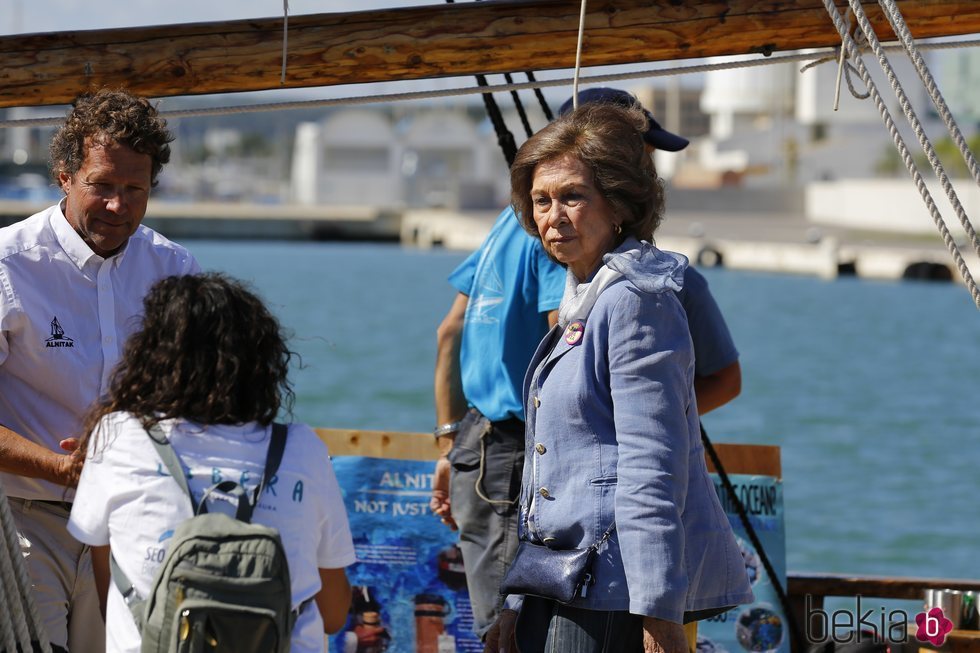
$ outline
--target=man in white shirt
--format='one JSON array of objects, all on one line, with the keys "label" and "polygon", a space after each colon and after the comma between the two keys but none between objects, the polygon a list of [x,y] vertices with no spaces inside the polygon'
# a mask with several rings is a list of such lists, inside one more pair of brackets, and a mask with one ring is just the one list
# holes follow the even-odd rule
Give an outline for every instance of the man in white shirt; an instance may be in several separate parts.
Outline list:
[{"label": "man in white shirt", "polygon": [[66,529],[73,492],[85,454],[76,450],[82,422],[90,404],[105,392],[127,336],[138,326],[143,297],[154,282],[162,277],[198,272],[198,264],[187,250],[141,225],[151,190],[163,165],[169,160],[172,136],[150,102],[121,91],[102,91],[78,99],[51,144],[52,176],[66,196],[58,204],[0,231],[0,481],[8,495],[41,618],[54,649],[85,653],[104,650],[104,627],[94,584],[89,550],[69,535]]}]

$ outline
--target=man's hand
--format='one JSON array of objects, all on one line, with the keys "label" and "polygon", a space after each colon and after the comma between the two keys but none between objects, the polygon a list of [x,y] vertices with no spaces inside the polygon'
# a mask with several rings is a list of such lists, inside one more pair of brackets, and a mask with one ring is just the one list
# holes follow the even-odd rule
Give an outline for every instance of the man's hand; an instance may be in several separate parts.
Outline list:
[{"label": "man's hand", "polygon": [[515,630],[518,613],[513,610],[503,609],[494,623],[486,633],[484,653],[518,653],[515,638]]},{"label": "man's hand", "polygon": [[78,450],[79,445],[80,441],[78,438],[71,437],[62,440],[58,443],[61,449],[67,452],[74,452]]},{"label": "man's hand", "polygon": [[56,471],[60,484],[73,488],[77,486],[78,481],[85,458],[85,452],[79,448],[79,438],[67,438],[60,441],[59,445],[61,449],[69,453],[62,455],[58,461]]},{"label": "man's hand", "polygon": [[430,500],[430,508],[435,515],[441,518],[442,523],[454,531],[458,529],[457,525],[452,516],[449,494],[449,485],[451,466],[449,461],[446,457],[442,457],[437,460],[433,482],[432,496]]},{"label": "man's hand", "polygon": [[650,617],[643,617],[643,653],[688,653],[688,645],[682,624],[676,623]]}]

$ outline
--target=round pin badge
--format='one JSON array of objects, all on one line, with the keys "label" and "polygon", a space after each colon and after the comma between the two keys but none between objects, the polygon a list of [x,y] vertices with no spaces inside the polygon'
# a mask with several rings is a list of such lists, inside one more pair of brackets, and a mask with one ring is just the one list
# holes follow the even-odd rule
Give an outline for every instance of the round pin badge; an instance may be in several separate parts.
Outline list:
[{"label": "round pin badge", "polygon": [[575,321],[568,325],[565,331],[564,338],[567,344],[572,345],[578,344],[581,340],[584,334],[584,323],[580,321]]}]

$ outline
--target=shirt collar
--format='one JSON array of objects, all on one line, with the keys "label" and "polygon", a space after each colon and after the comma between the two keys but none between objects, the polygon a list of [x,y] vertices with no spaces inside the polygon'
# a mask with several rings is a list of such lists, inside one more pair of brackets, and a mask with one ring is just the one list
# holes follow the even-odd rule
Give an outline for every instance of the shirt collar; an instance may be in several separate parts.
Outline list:
[{"label": "shirt collar", "polygon": [[[95,253],[75,230],[68,220],[64,213],[66,200],[64,197],[50,216],[50,224],[60,245],[75,265],[81,270],[93,260],[99,264],[107,259]],[[128,245],[128,239],[119,252],[108,258],[115,259],[116,265],[120,265]]]}]

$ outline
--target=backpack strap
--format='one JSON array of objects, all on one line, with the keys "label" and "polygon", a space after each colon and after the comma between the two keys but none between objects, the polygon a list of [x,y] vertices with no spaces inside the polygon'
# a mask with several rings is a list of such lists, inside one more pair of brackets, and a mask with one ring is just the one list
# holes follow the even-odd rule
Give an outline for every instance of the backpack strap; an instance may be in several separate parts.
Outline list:
[{"label": "backpack strap", "polygon": [[[262,478],[255,490],[251,505],[243,488],[233,481],[225,481],[209,488],[205,491],[199,506],[194,503],[181,462],[172,446],[159,424],[154,424],[147,432],[156,451],[171,475],[190,500],[194,515],[208,512],[205,503],[213,490],[233,494],[237,500],[236,519],[250,523],[252,513],[264,489],[275,475],[281,463],[285,448],[288,430],[287,424],[273,423],[271,437]],[[139,595],[132,583],[116,562],[114,554],[110,552],[110,567],[112,579],[134,616],[138,629],[142,629],[142,618],[145,599]],[[311,601],[312,597],[297,608],[297,614]]]},{"label": "backpack strap", "polygon": [[283,458],[288,430],[287,424],[273,422],[272,431],[262,478],[253,495],[251,505],[246,508],[247,512],[243,513],[243,504],[247,504],[247,496],[234,491],[233,486],[239,485],[232,481],[225,481],[214,486],[207,491],[199,504],[195,504],[187,482],[183,467],[171,444],[164,434],[160,425],[156,424],[148,430],[151,441],[158,454],[172,476],[190,500],[194,514],[207,513],[206,500],[212,490],[234,494],[238,500],[238,508],[236,518],[250,523],[252,510],[257,504],[262,493],[276,473]]},{"label": "backpack strap", "polygon": [[259,484],[255,489],[252,502],[253,507],[257,506],[262,493],[276,474],[283,458],[286,442],[288,430],[288,426],[281,423],[273,422],[270,443],[267,452],[265,466],[262,479]]},{"label": "backpack strap", "polygon": [[[158,423],[146,431],[163,464],[191,502],[192,512],[196,515],[196,510],[183,468],[172,446]],[[138,629],[142,630],[145,599],[138,593],[128,577],[119,566],[115,558],[114,553],[110,551],[110,565],[111,577],[113,581],[133,615]]]},{"label": "backpack strap", "polygon": [[160,425],[156,422],[147,432],[152,443],[162,461],[171,475],[188,498],[191,503],[193,514],[197,514],[197,507],[194,502],[187,481],[186,474],[180,461],[168,438],[164,434]]},{"label": "backpack strap", "polygon": [[234,497],[236,502],[236,510],[235,519],[248,523],[251,523],[254,506],[249,501],[248,496],[244,488],[235,481],[227,480],[211,486],[205,490],[200,501],[196,506],[195,514],[199,515],[208,513],[207,502],[213,492],[219,492]]},{"label": "backpack strap", "polygon": [[121,594],[135,621],[138,631],[142,632],[145,599],[138,593],[132,583],[127,576],[118,565],[113,553],[110,551],[110,557],[109,561],[112,580]]}]

